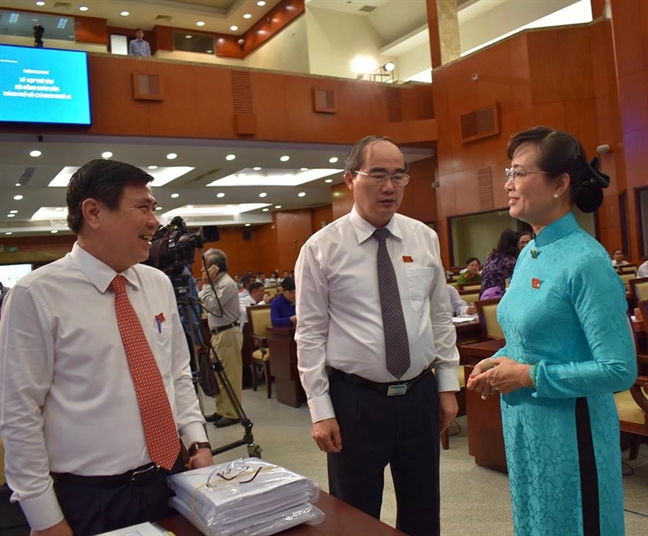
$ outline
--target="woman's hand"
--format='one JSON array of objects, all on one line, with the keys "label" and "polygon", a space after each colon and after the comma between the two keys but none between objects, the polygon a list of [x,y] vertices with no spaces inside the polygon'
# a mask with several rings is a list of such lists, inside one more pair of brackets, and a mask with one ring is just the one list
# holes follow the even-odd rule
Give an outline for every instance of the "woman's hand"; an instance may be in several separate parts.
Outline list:
[{"label": "woman's hand", "polygon": [[492,359],[484,359],[475,366],[467,381],[466,388],[481,393],[482,398],[485,399],[494,392],[494,389],[486,376],[486,372],[497,366]]},{"label": "woman's hand", "polygon": [[504,356],[497,358],[491,359],[495,366],[482,374],[479,380],[487,383],[494,389],[505,394],[512,392],[523,387],[534,387],[530,375],[530,365],[520,363],[508,357]]}]

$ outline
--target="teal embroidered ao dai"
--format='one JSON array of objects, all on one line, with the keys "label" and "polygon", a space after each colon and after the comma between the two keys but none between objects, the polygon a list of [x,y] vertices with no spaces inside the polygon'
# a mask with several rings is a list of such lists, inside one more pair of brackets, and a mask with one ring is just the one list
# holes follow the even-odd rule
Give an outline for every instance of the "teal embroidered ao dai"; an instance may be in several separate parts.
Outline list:
[{"label": "teal embroidered ao dai", "polygon": [[498,318],[506,338],[506,346],[496,354],[536,366],[533,372],[536,388],[524,388],[502,396],[501,407],[512,500],[516,536],[621,536],[625,533],[618,416],[613,398],[613,392],[629,389],[636,377],[635,350],[626,312],[627,304],[621,280],[612,268],[604,248],[578,226],[573,214],[569,213],[545,228],[521,252],[508,290],[498,306]]}]

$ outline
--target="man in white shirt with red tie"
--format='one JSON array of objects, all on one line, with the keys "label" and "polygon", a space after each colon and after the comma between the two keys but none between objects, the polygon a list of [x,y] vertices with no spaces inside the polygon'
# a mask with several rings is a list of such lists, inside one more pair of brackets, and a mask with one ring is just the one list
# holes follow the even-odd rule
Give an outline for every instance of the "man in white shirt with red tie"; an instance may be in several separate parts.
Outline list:
[{"label": "man in white shirt with red tie", "polygon": [[191,378],[187,345],[170,280],[163,272],[139,263],[148,257],[152,237],[159,224],[155,214],[156,203],[149,186],[152,177],[135,166],[108,160],[95,160],[81,167],[72,177],[67,191],[68,223],[77,240],[70,254],[20,279],[6,298],[0,328],[0,366],[3,372],[0,388],[0,432],[4,442],[7,480],[23,510],[35,536],[91,535],[169,516],[166,476],[181,469],[180,440],[188,450],[191,469],[214,463]]},{"label": "man in white shirt with red tie", "polygon": [[345,164],[345,182],[355,197],[352,211],[315,234],[303,246],[296,265],[298,366],[313,422],[312,435],[321,450],[327,452],[329,491],[335,496],[379,519],[381,507],[384,469],[389,463],[395,486],[397,505],[397,528],[410,535],[439,536],[439,435],[452,421],[458,409],[454,391],[458,391],[456,339],[436,233],[420,222],[397,214],[409,178],[402,151],[389,139],[371,136],[359,141],[351,150]]}]

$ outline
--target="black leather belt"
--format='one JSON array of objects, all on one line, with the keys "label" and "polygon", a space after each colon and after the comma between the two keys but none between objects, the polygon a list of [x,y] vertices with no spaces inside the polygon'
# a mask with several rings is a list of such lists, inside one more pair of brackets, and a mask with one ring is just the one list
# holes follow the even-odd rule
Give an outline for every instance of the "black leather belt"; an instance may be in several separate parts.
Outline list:
[{"label": "black leather belt", "polygon": [[96,476],[87,476],[77,475],[70,473],[50,473],[54,481],[101,486],[117,486],[130,483],[137,485],[145,484],[161,471],[168,474],[166,470],[152,462],[136,469],[118,475]]},{"label": "black leather belt", "polygon": [[216,334],[232,328],[235,327],[239,326],[239,321],[237,321],[227,325],[221,326],[215,328],[211,328],[210,331],[212,334]]},{"label": "black leather belt", "polygon": [[431,372],[429,367],[425,369],[417,376],[409,380],[384,383],[375,382],[354,374],[350,374],[331,367],[326,367],[329,378],[333,378],[363,386],[389,396],[400,396],[404,395],[421,379],[427,374]]}]

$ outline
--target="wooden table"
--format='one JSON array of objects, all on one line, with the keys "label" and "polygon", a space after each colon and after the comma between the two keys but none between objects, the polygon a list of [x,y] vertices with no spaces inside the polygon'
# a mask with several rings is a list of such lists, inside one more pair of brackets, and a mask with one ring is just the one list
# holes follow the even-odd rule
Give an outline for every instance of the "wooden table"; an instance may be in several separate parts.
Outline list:
[{"label": "wooden table", "polygon": [[295,327],[267,327],[267,339],[271,357],[271,370],[275,380],[276,395],[278,402],[294,407],[299,407],[306,398],[300,382],[297,366],[297,357],[296,344],[294,340]]},{"label": "wooden table", "polygon": [[[480,394],[466,389],[466,398],[468,441],[468,451],[475,459],[475,464],[506,473],[507,471],[500,406],[500,397],[499,393],[490,396],[483,401]],[[465,369],[466,380],[474,368],[466,364]]]},{"label": "wooden table", "polygon": [[454,324],[457,336],[457,345],[465,343],[472,342],[479,340],[481,335],[481,326],[479,320],[474,320],[469,322],[457,323]]},{"label": "wooden table", "polygon": [[[324,521],[317,525],[312,526],[303,524],[280,533],[281,535],[290,536],[359,536],[363,535],[380,536],[401,536],[405,534],[337,499],[325,492],[321,492],[319,500],[314,504],[326,514]],[[187,520],[179,515],[158,522],[159,525],[172,532],[177,536],[202,536],[200,532]]]},{"label": "wooden table", "polygon": [[458,344],[458,348],[460,356],[460,363],[463,365],[475,365],[480,361],[491,356],[505,345],[505,341],[502,339],[490,339],[488,340],[465,344]]}]

